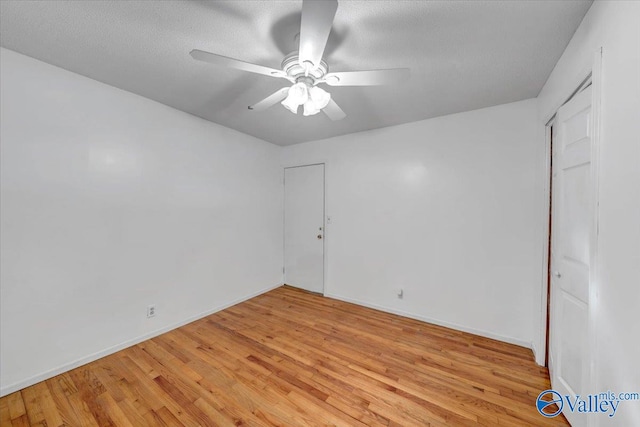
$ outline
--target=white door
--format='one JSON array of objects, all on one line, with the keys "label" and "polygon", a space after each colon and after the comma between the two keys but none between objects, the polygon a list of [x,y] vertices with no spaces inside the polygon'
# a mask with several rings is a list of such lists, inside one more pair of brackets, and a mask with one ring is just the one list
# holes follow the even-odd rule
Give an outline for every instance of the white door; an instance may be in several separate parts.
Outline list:
[{"label": "white door", "polygon": [[[589,360],[587,356],[590,254],[592,214],[591,195],[591,87],[588,87],[559,109],[553,128],[552,230],[551,271],[550,354],[549,365],[552,387],[562,395],[574,396],[589,393]],[[570,413],[565,402],[564,414],[572,425],[585,425],[586,421],[584,415]]]},{"label": "white door", "polygon": [[314,292],[323,293],[324,283],[324,164],[285,168],[284,246],[284,278],[286,284]]}]

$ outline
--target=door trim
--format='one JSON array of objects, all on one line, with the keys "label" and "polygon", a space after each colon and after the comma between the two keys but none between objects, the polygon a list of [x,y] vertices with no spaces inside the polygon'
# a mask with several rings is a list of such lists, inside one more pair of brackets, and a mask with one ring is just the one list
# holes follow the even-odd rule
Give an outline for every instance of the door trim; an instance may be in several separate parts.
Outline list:
[{"label": "door trim", "polygon": [[548,294],[550,290],[549,283],[549,276],[550,272],[549,267],[549,248],[551,236],[551,231],[549,218],[551,206],[550,200],[551,196],[551,135],[553,122],[553,118],[544,126],[544,157],[543,192],[543,216],[542,221],[543,227],[542,234],[543,238],[542,253],[542,263],[540,311],[540,323],[539,336],[537,340],[538,344],[537,348],[534,348],[534,354],[537,364],[544,366],[548,366],[548,343],[549,327],[548,320],[549,316],[548,301]]},{"label": "door trim", "polygon": [[[589,313],[588,334],[589,348],[593,350],[599,348],[595,326],[595,315],[594,310],[597,305],[599,287],[597,271],[598,261],[597,263],[599,228],[599,184],[601,116],[602,84],[602,47],[594,55],[594,60],[592,72],[592,106],[590,130],[592,135],[591,156],[591,207],[592,211],[590,237],[589,300]],[[592,391],[597,391],[599,385],[595,370],[597,361],[597,351],[590,351],[589,358],[589,379]],[[587,425],[593,425],[595,421],[591,416]]]},{"label": "door trim", "polygon": [[328,248],[327,241],[329,233],[327,229],[327,163],[324,161],[317,161],[319,162],[297,163],[282,166],[282,206],[283,210],[282,247],[282,283],[285,284],[285,231],[285,173],[286,169],[290,169],[311,166],[315,166],[322,165],[324,170],[323,181],[323,243],[323,264],[322,293],[323,297],[327,295],[327,271],[328,265],[327,261],[328,257]]},{"label": "door trim", "polygon": [[[599,179],[601,114],[603,49],[599,48],[595,53],[591,68],[575,79],[576,85],[565,91],[565,100],[552,112],[545,116],[544,145],[545,155],[544,159],[543,211],[543,244],[542,274],[540,310],[540,326],[538,344],[535,353],[536,362],[543,366],[549,350],[547,346],[548,322],[547,296],[549,289],[548,277],[549,273],[548,263],[549,261],[548,246],[550,231],[548,219],[550,206],[551,152],[551,127],[558,109],[572,98],[571,96],[584,86],[585,81],[591,76],[592,94],[592,105],[590,131],[592,137],[591,154],[591,205],[589,287],[588,337],[588,349],[596,349],[598,342],[594,327],[594,309],[598,296],[599,285],[597,279],[597,253],[599,214],[598,216],[599,198]],[[597,390],[597,379],[595,375],[596,356],[594,352],[588,351],[585,355],[589,368],[589,389]]]}]

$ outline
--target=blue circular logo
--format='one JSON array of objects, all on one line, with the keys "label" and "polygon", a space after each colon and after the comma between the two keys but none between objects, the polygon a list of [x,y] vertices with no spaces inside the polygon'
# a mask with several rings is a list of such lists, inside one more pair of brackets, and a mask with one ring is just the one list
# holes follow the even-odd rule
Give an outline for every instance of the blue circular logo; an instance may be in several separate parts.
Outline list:
[{"label": "blue circular logo", "polygon": [[[546,390],[540,393],[536,401],[536,405],[538,412],[542,415],[546,417],[554,417],[561,413],[563,406],[563,400],[561,395],[557,391],[549,389],[551,390]],[[554,404],[557,406],[557,410],[554,411],[555,408],[549,406]],[[548,396],[546,400],[541,399],[546,396]],[[545,408],[547,410],[545,413]]]}]

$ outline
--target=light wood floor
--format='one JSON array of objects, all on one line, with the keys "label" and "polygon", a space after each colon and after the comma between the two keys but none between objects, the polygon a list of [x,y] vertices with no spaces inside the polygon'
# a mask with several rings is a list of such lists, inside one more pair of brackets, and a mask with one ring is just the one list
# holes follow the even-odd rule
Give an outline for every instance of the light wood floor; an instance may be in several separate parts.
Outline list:
[{"label": "light wood floor", "polygon": [[546,419],[536,412],[535,397],[549,386],[547,369],[535,365],[531,352],[527,349],[322,297],[288,287],[282,287],[155,338],[0,399],[0,425],[95,426],[231,425],[280,426],[317,425],[361,426],[366,425],[405,426],[484,425],[488,426],[567,425],[563,418]]}]

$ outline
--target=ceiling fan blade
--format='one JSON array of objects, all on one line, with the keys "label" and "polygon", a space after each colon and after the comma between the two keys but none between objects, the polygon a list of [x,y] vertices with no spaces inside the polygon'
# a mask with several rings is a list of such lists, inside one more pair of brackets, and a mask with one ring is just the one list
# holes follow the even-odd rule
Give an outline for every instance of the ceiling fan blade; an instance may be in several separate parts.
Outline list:
[{"label": "ceiling fan blade", "polygon": [[322,82],[326,83],[331,86],[368,86],[394,84],[399,83],[409,78],[410,74],[410,70],[406,68],[398,69],[374,70],[363,71],[343,72],[332,72],[327,74],[324,78]]},{"label": "ceiling fan blade", "polygon": [[331,29],[338,4],[337,0],[303,0],[301,24],[299,43],[299,61],[303,66],[305,61],[310,61],[316,67],[320,64]]},{"label": "ceiling fan blade", "polygon": [[333,99],[330,100],[326,107],[322,110],[331,120],[335,121],[340,120],[346,117],[346,115],[342,109],[337,105]]},{"label": "ceiling fan blade", "polygon": [[191,57],[197,60],[210,63],[214,65],[236,69],[269,76],[290,79],[284,71],[247,62],[227,57],[196,49],[195,49],[190,52]]},{"label": "ceiling fan blade", "polygon": [[281,101],[287,96],[290,87],[286,87],[281,89],[270,95],[266,98],[253,105],[249,106],[248,109],[254,111],[263,111]]}]

